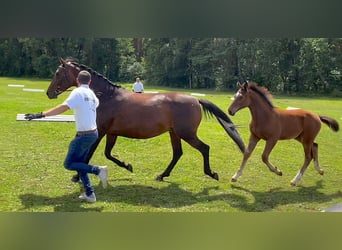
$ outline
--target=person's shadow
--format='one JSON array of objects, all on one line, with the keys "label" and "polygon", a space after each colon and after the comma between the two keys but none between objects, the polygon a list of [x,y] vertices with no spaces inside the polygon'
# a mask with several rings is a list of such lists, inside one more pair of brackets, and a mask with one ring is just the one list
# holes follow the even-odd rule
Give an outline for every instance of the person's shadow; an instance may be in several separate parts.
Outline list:
[{"label": "person's shadow", "polygon": [[[168,186],[157,188],[151,186],[137,185],[122,185],[112,186],[108,185],[107,189],[103,189],[99,186],[95,187],[97,199],[99,201],[106,201],[116,203],[124,203],[136,206],[142,206],[146,205],[158,208],[174,208],[191,205],[198,201],[195,194],[180,188],[178,184],[170,183]],[[54,197],[47,196],[28,193],[20,196],[21,202],[23,206],[23,210],[35,210],[35,207],[52,206],[54,207],[54,211],[59,212],[72,212],[76,211],[80,212],[91,211],[95,211],[102,212],[103,207],[90,206],[84,207],[81,200],[78,199],[80,192]]]},{"label": "person's shadow", "polygon": [[[164,187],[157,187],[141,185],[126,185],[108,186],[106,190],[99,187],[95,188],[98,201],[106,201],[116,203],[123,203],[135,206],[148,206],[158,208],[175,209],[200,203],[208,203],[218,201],[222,201],[226,202],[232,207],[244,212],[271,211],[276,207],[280,205],[293,204],[307,202],[326,202],[336,198],[342,197],[341,191],[331,195],[327,195],[317,190],[322,187],[322,181],[318,181],[315,186],[309,187],[299,187],[291,191],[283,191],[279,188],[263,192],[258,192],[234,185],[230,185],[232,189],[222,194],[210,194],[210,190],[218,190],[219,186],[204,188],[201,192],[193,193],[180,188],[178,184],[170,183]],[[51,197],[29,193],[20,196],[21,201],[25,211],[30,210],[34,211],[36,207],[53,206],[55,212],[78,212],[95,211],[99,212],[103,211],[104,207],[98,207],[97,203],[93,206],[84,207],[78,197],[79,193],[74,193],[56,197]],[[249,202],[246,195],[240,193],[245,192],[254,197],[254,202]],[[235,194],[234,190],[238,191]]]}]

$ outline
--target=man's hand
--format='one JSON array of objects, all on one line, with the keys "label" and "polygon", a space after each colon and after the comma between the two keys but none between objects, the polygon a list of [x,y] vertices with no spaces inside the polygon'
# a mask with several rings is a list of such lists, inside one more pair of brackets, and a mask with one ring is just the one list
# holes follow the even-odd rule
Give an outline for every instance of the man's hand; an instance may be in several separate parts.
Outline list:
[{"label": "man's hand", "polygon": [[25,114],[24,118],[27,120],[29,120],[29,121],[33,119],[39,119],[45,117],[42,112],[34,114],[27,113],[29,114]]}]

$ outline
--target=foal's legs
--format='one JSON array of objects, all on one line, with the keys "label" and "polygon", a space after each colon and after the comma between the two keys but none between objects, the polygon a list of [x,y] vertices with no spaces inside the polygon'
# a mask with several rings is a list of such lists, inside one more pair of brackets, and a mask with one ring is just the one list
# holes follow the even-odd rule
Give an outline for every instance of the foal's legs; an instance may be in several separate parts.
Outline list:
[{"label": "foal's legs", "polygon": [[159,181],[163,181],[163,178],[169,176],[174,167],[182,155],[183,153],[181,144],[181,140],[179,136],[172,131],[169,132],[173,151],[173,157],[170,163],[163,173],[156,177],[156,180]]},{"label": "foal's legs", "polygon": [[243,159],[241,165],[239,169],[233,176],[231,180],[232,182],[236,182],[239,177],[241,176],[244,169],[246,165],[248,159],[252,153],[255,148],[255,147],[260,139],[256,137],[252,134],[251,133],[249,140],[249,144],[245,152],[244,151]]},{"label": "foal's legs", "polygon": [[276,167],[272,165],[269,161],[269,156],[272,150],[276,144],[277,142],[277,140],[267,140],[266,143],[262,156],[262,161],[266,164],[270,171],[275,173],[276,174],[280,176],[282,176],[282,172]]},{"label": "foal's legs", "polygon": [[313,157],[313,142],[308,142],[310,143],[303,143],[305,157],[304,162],[300,170],[294,178],[292,179],[291,184],[292,186],[296,186],[301,179],[304,173]]},{"label": "foal's legs", "polygon": [[313,143],[312,152],[313,159],[314,163],[314,165],[319,174],[322,175],[324,174],[324,170],[320,168],[318,160],[318,145],[317,143]]},{"label": "foal's legs", "polygon": [[120,161],[112,156],[111,153],[112,150],[115,144],[117,139],[117,135],[107,134],[106,139],[105,154],[106,158],[114,162],[115,163],[119,166],[126,169],[131,172],[133,172],[133,169],[131,164],[125,164],[125,163]]}]

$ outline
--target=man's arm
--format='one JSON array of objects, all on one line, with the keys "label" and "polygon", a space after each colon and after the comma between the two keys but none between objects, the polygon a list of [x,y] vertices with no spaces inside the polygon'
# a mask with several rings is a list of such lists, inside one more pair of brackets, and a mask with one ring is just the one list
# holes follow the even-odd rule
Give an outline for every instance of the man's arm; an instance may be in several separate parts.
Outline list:
[{"label": "man's arm", "polygon": [[25,119],[30,120],[34,119],[38,119],[42,118],[46,116],[52,116],[57,115],[63,113],[68,110],[69,110],[69,107],[65,104],[61,104],[57,106],[46,111],[34,114],[25,114]]},{"label": "man's arm", "polygon": [[65,104],[61,104],[53,108],[43,112],[42,113],[43,116],[51,116],[58,115],[67,111],[68,109],[69,111],[69,107]]}]

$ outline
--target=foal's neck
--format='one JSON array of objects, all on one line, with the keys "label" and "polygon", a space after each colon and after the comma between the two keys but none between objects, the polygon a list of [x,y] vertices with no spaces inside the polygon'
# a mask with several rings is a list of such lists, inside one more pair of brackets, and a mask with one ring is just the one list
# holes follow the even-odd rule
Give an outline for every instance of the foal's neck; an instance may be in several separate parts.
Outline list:
[{"label": "foal's neck", "polygon": [[254,120],[262,120],[269,119],[274,113],[274,107],[270,106],[270,104],[265,101],[259,94],[255,93],[254,93],[250,95],[251,100],[251,104],[248,107]]}]

